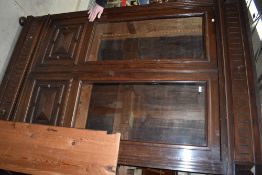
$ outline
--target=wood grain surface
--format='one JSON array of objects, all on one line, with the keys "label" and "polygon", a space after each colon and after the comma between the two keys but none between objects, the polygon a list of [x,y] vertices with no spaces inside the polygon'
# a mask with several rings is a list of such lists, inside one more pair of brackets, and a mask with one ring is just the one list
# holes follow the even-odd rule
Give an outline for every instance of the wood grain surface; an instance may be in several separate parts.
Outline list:
[{"label": "wood grain surface", "polygon": [[77,174],[100,175],[113,175],[116,171],[120,139],[120,134],[115,134],[109,135],[102,131],[95,131],[49,126],[30,124],[9,122],[5,121],[0,121],[0,147],[0,169],[8,170],[32,174]]}]

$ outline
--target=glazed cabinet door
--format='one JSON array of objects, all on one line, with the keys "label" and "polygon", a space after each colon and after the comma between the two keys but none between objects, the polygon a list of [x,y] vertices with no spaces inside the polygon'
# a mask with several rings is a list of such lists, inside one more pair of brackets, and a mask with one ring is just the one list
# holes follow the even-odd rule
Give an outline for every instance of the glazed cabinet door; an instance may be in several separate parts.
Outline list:
[{"label": "glazed cabinet door", "polygon": [[[79,58],[79,69],[82,73],[78,73],[81,84],[79,96],[76,107],[76,113],[74,123],[75,127],[98,130],[105,130],[109,133],[121,132],[121,142],[119,160],[119,164],[126,165],[158,168],[209,173],[224,173],[224,166],[221,160],[221,147],[219,81],[214,8],[210,7],[192,7],[192,9],[186,9],[170,5],[162,9],[153,6],[147,11],[138,10],[135,12],[127,8],[125,12],[120,9],[105,11],[104,17],[94,23],[90,28],[91,33],[86,33],[83,57]],[[120,12],[124,12],[121,18],[116,17]]]},{"label": "glazed cabinet door", "polygon": [[166,5],[155,5],[143,7],[106,9],[102,18],[93,23],[89,23],[85,12],[47,16],[34,50],[14,113],[14,120],[33,123],[98,130],[104,130],[110,133],[121,132],[121,142],[119,158],[119,164],[123,165],[219,174],[223,174],[225,170],[221,155],[220,99],[219,68],[217,52],[217,38],[215,18],[215,3],[195,3],[187,9],[187,4],[177,2]]},{"label": "glazed cabinet door", "polygon": [[97,130],[104,130],[110,133],[121,132],[121,142],[118,164],[123,165],[205,173],[210,174],[223,174],[243,171],[248,173],[253,168],[260,170],[261,164],[261,150],[259,134],[259,120],[256,112],[255,95],[253,77],[242,5],[242,1],[196,0],[178,0],[173,2],[155,5],[106,9],[101,18],[92,23],[88,22],[88,16],[86,12],[79,12],[39,17],[28,17],[13,55],[0,89],[0,119],[11,120],[33,123]]}]

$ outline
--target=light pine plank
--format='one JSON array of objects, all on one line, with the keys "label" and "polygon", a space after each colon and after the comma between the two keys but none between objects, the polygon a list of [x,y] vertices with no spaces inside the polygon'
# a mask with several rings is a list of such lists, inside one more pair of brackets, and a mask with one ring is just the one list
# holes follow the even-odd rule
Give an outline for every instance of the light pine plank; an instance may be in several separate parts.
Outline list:
[{"label": "light pine plank", "polygon": [[117,163],[120,139],[120,134],[115,134],[109,135],[105,132],[100,131],[82,130],[78,129],[49,126],[10,122],[4,121],[0,121],[0,169],[8,170],[32,174],[77,174],[100,175],[111,175],[115,174]]}]

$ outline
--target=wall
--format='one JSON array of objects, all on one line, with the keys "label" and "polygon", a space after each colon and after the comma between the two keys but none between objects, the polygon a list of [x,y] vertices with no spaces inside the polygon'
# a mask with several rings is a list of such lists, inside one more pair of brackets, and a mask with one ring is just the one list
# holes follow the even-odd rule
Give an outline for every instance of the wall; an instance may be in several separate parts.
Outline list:
[{"label": "wall", "polygon": [[88,5],[89,0],[15,0],[15,1],[21,8],[26,14],[30,14],[34,16],[39,16],[49,14],[62,13],[76,11],[82,10],[86,10]]},{"label": "wall", "polygon": [[86,10],[89,5],[90,0],[0,0],[0,47],[0,82],[1,82],[12,53],[14,47],[20,32],[21,28],[18,22],[19,17],[31,15],[35,16],[39,16],[49,14],[61,13]]}]

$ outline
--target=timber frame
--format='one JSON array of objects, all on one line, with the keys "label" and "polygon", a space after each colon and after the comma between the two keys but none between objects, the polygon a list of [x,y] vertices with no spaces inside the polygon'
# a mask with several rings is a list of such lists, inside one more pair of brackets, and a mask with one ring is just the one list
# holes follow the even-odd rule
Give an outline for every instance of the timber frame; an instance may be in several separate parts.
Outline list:
[{"label": "timber frame", "polygon": [[[195,172],[217,174],[239,174],[247,175],[252,174],[251,169],[255,167],[256,175],[262,174],[262,168],[260,122],[255,89],[254,68],[252,61],[251,47],[249,43],[249,30],[247,26],[247,14],[244,0],[179,0],[174,2],[137,7],[118,8],[105,10],[102,18],[96,22],[91,24],[87,22],[87,12],[79,12],[39,17],[27,17],[20,36],[0,88],[0,119],[13,121],[30,122],[24,115],[29,102],[25,98],[30,95],[29,85],[40,84],[39,87],[47,85],[52,87],[73,88],[72,92],[68,90],[63,98],[68,101],[67,108],[63,108],[64,116],[53,125],[68,127],[85,128],[86,119],[77,118],[74,99],[79,99],[79,88],[86,85],[82,82],[98,82],[119,81],[136,82],[136,77],[140,77],[144,81],[151,82],[157,80],[170,81],[174,77],[182,77],[187,79],[188,75],[186,75],[174,64],[170,66],[169,62],[161,64],[142,62],[147,66],[144,70],[135,64],[126,62],[107,65],[92,63],[86,63],[86,53],[90,46],[86,44],[94,33],[94,27],[99,23],[122,21],[136,19],[154,18],[163,14],[169,16],[173,14],[174,8],[178,13],[183,11],[192,12],[199,10],[211,9],[215,23],[215,35],[208,36],[216,42],[216,48],[217,70],[213,65],[196,67],[192,66],[184,71],[189,74],[195,74],[195,78],[203,76],[205,72],[212,71],[209,80],[217,80],[218,87],[219,115],[217,125],[211,125],[220,129],[217,134],[220,138],[218,147],[214,146],[220,156],[212,161],[200,151],[193,155],[199,157],[199,161],[182,161],[176,156],[183,152],[168,145],[162,147],[158,144],[140,144],[121,140],[118,164],[125,165]],[[46,42],[44,37],[47,33],[48,29],[52,22],[60,19],[72,21],[79,19],[83,35],[77,39],[79,52],[73,54],[77,58],[73,61],[64,61],[60,70],[56,66],[57,62],[51,62],[39,61],[38,54],[44,51],[40,44]],[[57,77],[60,79],[59,85],[45,83]],[[155,70],[169,70],[161,75]],[[96,74],[91,74],[97,70],[101,71]],[[211,76],[218,74],[218,79]]]}]

